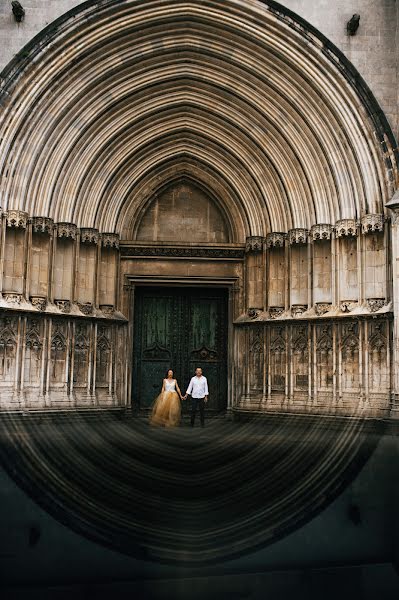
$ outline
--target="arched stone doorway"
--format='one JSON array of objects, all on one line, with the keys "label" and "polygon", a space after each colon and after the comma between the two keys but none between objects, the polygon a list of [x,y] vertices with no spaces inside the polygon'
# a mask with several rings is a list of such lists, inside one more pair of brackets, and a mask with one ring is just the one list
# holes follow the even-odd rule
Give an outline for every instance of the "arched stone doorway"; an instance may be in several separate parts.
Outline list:
[{"label": "arched stone doorway", "polygon": [[[168,539],[168,522],[157,497],[151,499],[160,518],[159,534],[152,546],[154,559],[213,562],[239,552],[267,543],[301,523],[338,491],[358,454],[358,417],[385,417],[398,393],[397,347],[398,343],[396,272],[398,224],[389,211],[399,209],[397,199],[386,208],[397,183],[396,143],[382,113],[363,81],[339,51],[315,30],[274,2],[213,2],[165,3],[104,0],[87,2],[49,27],[3,73],[0,147],[2,187],[0,346],[2,372],[1,409],[130,408],[136,374],[134,369],[135,299],[147,288],[228,289],[227,360],[228,407],[241,414],[280,413],[353,417],[322,455],[315,451],[307,463],[292,442],[289,462],[280,456],[278,486],[269,486],[259,454],[245,456],[237,469],[222,471],[234,494],[237,480],[241,500],[261,498],[261,506],[240,502],[236,528],[225,521],[224,497],[218,497],[211,528],[199,533],[188,521]],[[111,510],[94,493],[98,469],[109,468],[107,483],[112,482],[119,464],[118,481],[125,480],[118,461],[103,465],[110,455],[95,456],[94,477],[82,492],[69,459],[63,472],[68,483],[64,487],[45,441],[40,439],[35,460],[9,433],[20,467],[15,475],[53,511],[57,496],[58,515],[78,528],[119,549],[134,553],[153,529],[141,488],[131,486],[141,499],[139,523],[116,487],[110,484]],[[161,472],[167,493],[178,490]],[[148,430],[138,446],[132,464],[148,440]],[[241,488],[242,473],[257,487]],[[48,495],[48,478],[56,489],[53,497]],[[202,339],[194,350],[210,350]],[[76,439],[67,440],[67,449],[74,449]],[[181,238],[173,230],[183,222]],[[144,352],[158,344],[156,335]],[[293,473],[297,476],[295,489],[291,489]],[[162,215],[171,217],[164,228]],[[103,429],[95,435],[104,442]]]}]

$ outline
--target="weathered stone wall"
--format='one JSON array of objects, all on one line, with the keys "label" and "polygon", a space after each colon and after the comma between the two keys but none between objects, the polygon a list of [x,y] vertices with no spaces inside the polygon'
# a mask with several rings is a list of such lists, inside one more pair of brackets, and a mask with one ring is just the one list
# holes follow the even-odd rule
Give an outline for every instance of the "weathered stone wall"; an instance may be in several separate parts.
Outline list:
[{"label": "weathered stone wall", "polygon": [[[336,45],[355,66],[375,95],[387,117],[397,138],[399,134],[398,69],[399,71],[398,44],[399,3],[395,0],[337,0],[330,2],[315,0],[283,0],[279,3],[295,12],[319,30]],[[19,24],[14,20],[9,2],[4,1],[0,3],[0,70],[6,65],[18,51],[46,26],[66,12],[83,3],[76,0],[24,0],[22,4],[26,12],[25,20]],[[360,14],[360,26],[355,36],[348,36],[346,32],[346,22],[356,13]]]}]

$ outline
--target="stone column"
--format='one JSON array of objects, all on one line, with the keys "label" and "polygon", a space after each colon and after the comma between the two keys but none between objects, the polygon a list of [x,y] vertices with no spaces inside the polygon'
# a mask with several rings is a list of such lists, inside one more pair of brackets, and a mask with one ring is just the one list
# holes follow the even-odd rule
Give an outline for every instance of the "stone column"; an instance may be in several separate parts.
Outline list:
[{"label": "stone column", "polygon": [[246,267],[245,271],[246,291],[246,309],[252,314],[264,310],[264,290],[265,268],[264,243],[264,238],[260,236],[252,236],[246,238]]},{"label": "stone column", "polygon": [[97,229],[91,228],[80,228],[80,240],[78,256],[77,275],[75,286],[75,297],[79,308],[82,313],[88,315],[92,314],[96,298],[97,268],[97,247],[99,243],[99,233]]},{"label": "stone column", "polygon": [[318,224],[311,227],[310,237],[312,241],[313,276],[312,281],[313,292],[312,299],[318,314],[322,314],[331,309],[333,297],[332,275],[333,271],[333,265],[332,244],[331,240],[332,234],[332,226],[329,224]]},{"label": "stone column", "polygon": [[281,315],[287,309],[287,268],[286,245],[287,234],[283,232],[272,232],[266,235],[267,260],[268,264],[267,273],[267,307],[272,317]]},{"label": "stone column", "polygon": [[391,234],[390,259],[392,274],[392,302],[394,319],[393,322],[393,337],[391,365],[392,372],[391,377],[392,407],[392,416],[399,419],[399,189],[393,197],[386,205],[390,211],[391,221]]},{"label": "stone column", "polygon": [[297,316],[308,310],[309,293],[308,295],[309,285],[309,271],[308,264],[309,260],[308,247],[308,230],[303,228],[296,228],[288,230],[288,238],[290,246],[290,263],[289,267],[290,289],[290,295],[289,304],[293,315]]}]

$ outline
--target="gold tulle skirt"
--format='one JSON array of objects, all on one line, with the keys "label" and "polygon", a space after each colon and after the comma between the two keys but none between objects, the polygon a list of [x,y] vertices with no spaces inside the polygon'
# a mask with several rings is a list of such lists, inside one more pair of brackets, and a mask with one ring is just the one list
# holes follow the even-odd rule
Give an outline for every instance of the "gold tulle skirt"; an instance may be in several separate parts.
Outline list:
[{"label": "gold tulle skirt", "polygon": [[162,392],[155,400],[150,418],[150,424],[168,427],[174,427],[179,425],[181,420],[181,408],[179,396],[176,391],[169,391],[165,392]]}]

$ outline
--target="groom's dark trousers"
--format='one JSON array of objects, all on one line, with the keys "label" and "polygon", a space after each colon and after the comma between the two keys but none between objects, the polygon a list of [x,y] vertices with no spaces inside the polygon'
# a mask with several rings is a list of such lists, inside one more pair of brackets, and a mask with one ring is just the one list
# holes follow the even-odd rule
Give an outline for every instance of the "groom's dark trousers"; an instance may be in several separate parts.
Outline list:
[{"label": "groom's dark trousers", "polygon": [[191,403],[191,426],[193,427],[194,425],[197,409],[199,406],[200,418],[201,426],[204,427],[204,421],[205,403],[205,399],[203,398],[193,398],[192,396]]}]

